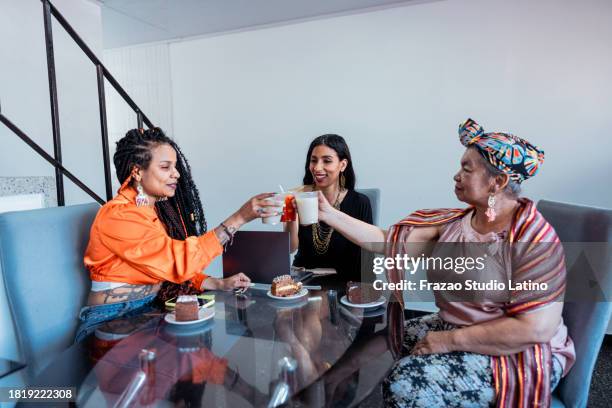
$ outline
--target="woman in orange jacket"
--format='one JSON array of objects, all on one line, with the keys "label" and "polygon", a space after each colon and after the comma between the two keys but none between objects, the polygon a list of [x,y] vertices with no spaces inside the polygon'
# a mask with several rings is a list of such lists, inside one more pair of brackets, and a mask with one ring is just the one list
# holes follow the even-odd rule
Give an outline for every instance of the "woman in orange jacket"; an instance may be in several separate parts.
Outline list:
[{"label": "woman in orange jacket", "polygon": [[237,211],[211,231],[207,231],[207,226],[198,191],[192,179],[189,165],[178,146],[158,128],[130,130],[117,144],[114,161],[118,179],[122,184],[117,195],[100,209],[91,228],[90,239],[83,261],[90,272],[92,284],[87,303],[79,315],[81,324],[77,333],[77,341],[81,340],[103,322],[125,315],[143,312],[157,296],[161,302],[180,294],[200,292],[205,289],[226,290],[248,286],[251,280],[242,273],[223,279],[209,277],[202,272],[215,257],[222,253],[223,245],[230,243],[235,232],[244,224],[256,218],[276,215],[267,209],[276,204],[264,200],[273,194],[260,194],[250,199]]}]

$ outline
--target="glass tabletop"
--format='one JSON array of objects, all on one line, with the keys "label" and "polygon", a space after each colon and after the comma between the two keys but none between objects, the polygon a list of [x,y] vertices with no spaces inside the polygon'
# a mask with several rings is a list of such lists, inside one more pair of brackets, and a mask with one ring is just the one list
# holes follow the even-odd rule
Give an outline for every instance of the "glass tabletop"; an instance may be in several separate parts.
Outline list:
[{"label": "glass tabletop", "polygon": [[67,350],[39,375],[33,385],[77,387],[77,406],[90,407],[113,405],[128,398],[137,399],[141,405],[174,406],[179,405],[249,407],[270,406],[271,401],[291,401],[294,406],[348,406],[359,403],[384,377],[393,363],[388,326],[388,310],[397,305],[392,302],[373,310],[352,309],[341,304],[325,290],[311,291],[303,298],[291,301],[270,299],[265,291],[251,289],[241,297],[227,292],[215,292],[214,317],[204,322],[191,325],[176,325],[168,323],[161,311],[110,321],[99,327],[89,338]]}]

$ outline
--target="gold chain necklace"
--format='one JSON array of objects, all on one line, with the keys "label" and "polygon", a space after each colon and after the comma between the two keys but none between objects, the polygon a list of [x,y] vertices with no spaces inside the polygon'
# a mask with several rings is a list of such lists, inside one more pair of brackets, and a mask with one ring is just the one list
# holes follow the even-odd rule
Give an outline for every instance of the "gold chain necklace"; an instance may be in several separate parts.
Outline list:
[{"label": "gold chain necklace", "polygon": [[[331,237],[334,231],[333,227],[325,227],[317,223],[312,225],[313,246],[317,254],[321,255],[326,253],[329,247]],[[334,208],[339,209],[340,207],[340,200],[341,190],[339,190],[337,197],[333,205]]]}]

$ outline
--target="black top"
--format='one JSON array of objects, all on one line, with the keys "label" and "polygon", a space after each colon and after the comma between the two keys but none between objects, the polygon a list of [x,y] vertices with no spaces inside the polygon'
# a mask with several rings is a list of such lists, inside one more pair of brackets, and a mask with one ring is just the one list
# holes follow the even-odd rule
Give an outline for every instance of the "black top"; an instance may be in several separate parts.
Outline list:
[{"label": "black top", "polygon": [[[346,282],[350,280],[361,282],[361,249],[336,231],[333,232],[327,252],[321,255],[316,254],[313,243],[312,226],[300,226],[298,231],[299,245],[294,261],[294,265],[309,268],[319,268],[330,267],[337,270],[338,275],[326,277],[325,280],[341,281]],[[372,224],[372,208],[368,197],[353,190],[349,190],[340,205],[340,210],[354,218]],[[328,227],[325,223],[321,222],[324,227]]]}]

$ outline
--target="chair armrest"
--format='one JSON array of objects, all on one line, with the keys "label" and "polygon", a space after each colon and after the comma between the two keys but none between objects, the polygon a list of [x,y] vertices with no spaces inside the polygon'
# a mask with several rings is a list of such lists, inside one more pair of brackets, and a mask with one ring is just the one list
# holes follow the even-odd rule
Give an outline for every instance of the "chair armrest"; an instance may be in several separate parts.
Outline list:
[{"label": "chair armrest", "polygon": [[0,358],[0,379],[9,375],[17,371],[24,369],[27,365],[24,363],[2,358]]}]

